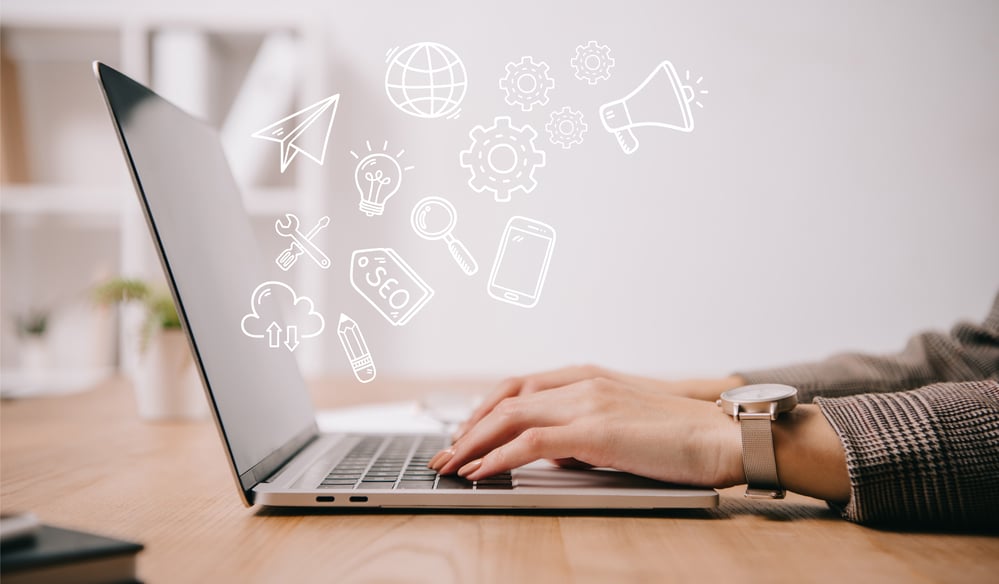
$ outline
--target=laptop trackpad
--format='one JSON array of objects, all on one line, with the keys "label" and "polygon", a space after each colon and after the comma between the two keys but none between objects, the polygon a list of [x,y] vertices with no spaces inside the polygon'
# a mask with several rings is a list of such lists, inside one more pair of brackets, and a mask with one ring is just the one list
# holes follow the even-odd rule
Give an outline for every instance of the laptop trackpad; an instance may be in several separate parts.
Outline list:
[{"label": "laptop trackpad", "polygon": [[547,461],[537,461],[513,471],[512,475],[515,488],[555,488],[559,489],[576,488],[617,488],[658,489],[676,487],[665,483],[610,469],[594,469],[582,470],[561,468]]}]

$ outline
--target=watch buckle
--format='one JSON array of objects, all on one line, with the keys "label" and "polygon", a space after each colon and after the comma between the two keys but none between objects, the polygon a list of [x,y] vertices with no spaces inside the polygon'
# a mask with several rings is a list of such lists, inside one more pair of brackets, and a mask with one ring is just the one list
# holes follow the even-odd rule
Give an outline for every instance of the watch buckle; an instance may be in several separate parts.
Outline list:
[{"label": "watch buckle", "polygon": [[785,490],[781,488],[776,490],[773,489],[748,487],[743,497],[751,499],[781,499],[785,498]]}]

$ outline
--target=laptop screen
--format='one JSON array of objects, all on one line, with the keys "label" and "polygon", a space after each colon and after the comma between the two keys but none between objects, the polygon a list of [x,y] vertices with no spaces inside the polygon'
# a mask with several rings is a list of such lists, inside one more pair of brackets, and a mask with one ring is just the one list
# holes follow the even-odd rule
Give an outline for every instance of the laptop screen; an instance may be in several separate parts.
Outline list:
[{"label": "laptop screen", "polygon": [[271,473],[316,432],[314,409],[295,359],[289,351],[275,350],[242,334],[241,319],[251,311],[251,298],[256,287],[267,280],[253,231],[215,130],[180,110],[130,78],[102,64],[95,65],[131,165],[131,169],[182,318],[186,326],[214,403],[214,410],[244,492]]}]

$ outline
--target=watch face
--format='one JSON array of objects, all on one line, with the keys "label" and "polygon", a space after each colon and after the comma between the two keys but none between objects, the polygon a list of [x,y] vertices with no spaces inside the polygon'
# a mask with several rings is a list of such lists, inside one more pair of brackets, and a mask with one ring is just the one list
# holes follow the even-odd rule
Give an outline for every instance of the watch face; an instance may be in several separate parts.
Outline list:
[{"label": "watch face", "polygon": [[796,388],[790,386],[778,384],[758,384],[745,386],[725,392],[722,397],[730,401],[744,403],[767,402],[777,401],[797,394]]}]

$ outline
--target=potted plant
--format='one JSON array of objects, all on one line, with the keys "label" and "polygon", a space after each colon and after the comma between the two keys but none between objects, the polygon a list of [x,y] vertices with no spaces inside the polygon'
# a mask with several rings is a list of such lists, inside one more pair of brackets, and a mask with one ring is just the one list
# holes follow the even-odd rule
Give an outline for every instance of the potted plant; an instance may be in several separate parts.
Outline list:
[{"label": "potted plant", "polygon": [[140,336],[140,352],[139,365],[134,378],[139,415],[147,419],[197,419],[206,416],[207,404],[199,376],[171,296],[165,290],[155,289],[142,280],[122,278],[115,278],[99,286],[95,294],[98,301],[105,304],[140,303],[146,313]]},{"label": "potted plant", "polygon": [[46,334],[48,327],[48,312],[35,310],[16,317],[16,325],[20,347],[19,351],[22,370],[28,375],[41,375],[49,366],[48,344],[46,338]]}]

